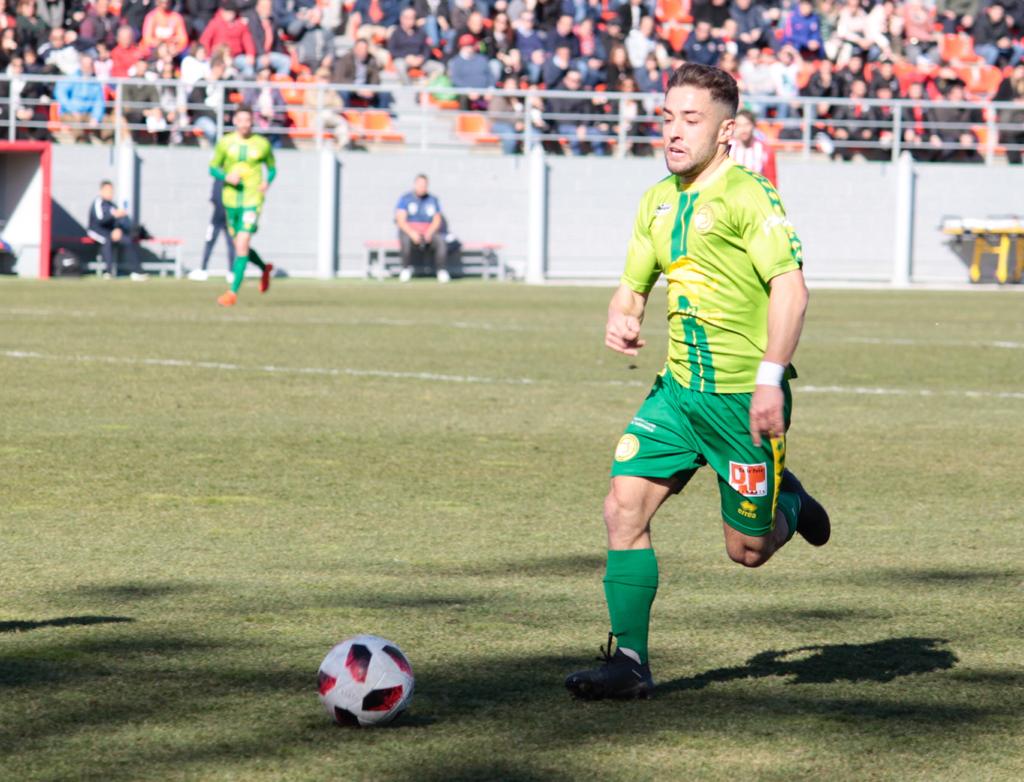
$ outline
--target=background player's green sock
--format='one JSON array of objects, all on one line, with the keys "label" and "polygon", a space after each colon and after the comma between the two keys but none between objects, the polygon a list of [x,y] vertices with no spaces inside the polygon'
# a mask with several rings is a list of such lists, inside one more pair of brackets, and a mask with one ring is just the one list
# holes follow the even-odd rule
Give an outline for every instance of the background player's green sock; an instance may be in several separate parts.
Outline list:
[{"label": "background player's green sock", "polygon": [[797,530],[797,522],[801,505],[800,497],[796,493],[790,492],[780,492],[777,501],[777,508],[782,511],[788,526],[787,542],[793,537]]},{"label": "background player's green sock", "polygon": [[249,260],[259,267],[261,270],[265,269],[265,263],[263,260],[254,248],[250,247],[248,256]]},{"label": "background player's green sock", "polygon": [[648,636],[650,611],[658,586],[658,567],[653,548],[630,550],[609,550],[604,585],[612,632],[617,637],[619,647],[631,650],[640,656],[640,663],[646,663],[648,658]]},{"label": "background player's green sock", "polygon": [[246,268],[249,260],[248,256],[239,256],[235,258],[233,266],[233,279],[231,289],[232,293],[237,293],[241,286],[243,281]]}]

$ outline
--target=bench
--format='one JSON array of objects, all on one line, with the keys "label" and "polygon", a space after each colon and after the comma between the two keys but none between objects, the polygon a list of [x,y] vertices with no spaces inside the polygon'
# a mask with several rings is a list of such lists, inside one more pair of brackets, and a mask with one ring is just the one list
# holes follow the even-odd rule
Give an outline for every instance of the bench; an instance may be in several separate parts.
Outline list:
[{"label": "bench", "polygon": [[[157,260],[141,260],[140,263],[144,272],[157,272],[161,277],[173,272],[175,277],[180,279],[183,275],[181,251],[183,239],[171,237],[146,237],[138,243],[154,245],[158,248],[159,254]],[[92,248],[98,247],[98,243],[89,236],[78,236],[76,237],[55,237],[52,246],[53,250],[87,247]],[[84,263],[84,269],[100,275],[104,270],[104,263],[97,253]]]},{"label": "bench", "polygon": [[981,279],[981,258],[986,254],[993,254],[997,257],[996,278],[1000,284],[1005,284],[1009,278],[1009,260],[1011,244],[1016,238],[1016,252],[1013,282],[1020,283],[1024,272],[1024,221],[1015,217],[972,219],[944,218],[941,229],[944,234],[953,237],[953,241],[958,243],[967,240],[973,240],[973,249],[969,277],[971,282],[976,283]]},{"label": "bench", "polygon": [[[499,259],[498,252],[504,246],[497,243],[460,243],[449,257],[449,267],[465,276],[480,276],[484,279],[494,278],[500,280],[507,279],[508,269]],[[382,280],[396,275],[401,268],[400,244],[398,240],[365,241],[367,276]]]}]

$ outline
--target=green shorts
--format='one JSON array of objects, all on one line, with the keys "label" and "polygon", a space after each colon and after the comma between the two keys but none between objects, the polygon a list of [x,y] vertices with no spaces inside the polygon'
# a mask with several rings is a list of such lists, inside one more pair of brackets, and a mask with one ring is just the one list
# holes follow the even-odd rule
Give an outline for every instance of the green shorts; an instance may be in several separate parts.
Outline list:
[{"label": "green shorts", "polygon": [[229,232],[232,236],[242,232],[253,234],[257,231],[261,207],[225,207],[227,225]]},{"label": "green shorts", "polygon": [[[694,391],[682,387],[667,370],[655,380],[653,388],[618,442],[611,471],[611,475],[681,480],[680,491],[699,467],[708,464],[718,474],[722,517],[733,528],[747,535],[762,536],[773,530],[778,488],[785,461],[785,436],[763,441],[761,447],[753,446],[749,429],[750,393],[719,394]],[[785,400],[784,417],[788,429],[791,409],[791,396],[788,382],[783,381]]]}]

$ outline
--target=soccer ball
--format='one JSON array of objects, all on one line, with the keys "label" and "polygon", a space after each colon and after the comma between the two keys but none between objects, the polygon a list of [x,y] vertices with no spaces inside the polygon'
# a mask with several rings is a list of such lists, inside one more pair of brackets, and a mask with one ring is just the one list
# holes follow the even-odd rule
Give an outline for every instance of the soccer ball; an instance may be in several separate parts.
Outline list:
[{"label": "soccer ball", "polygon": [[413,694],[414,676],[408,660],[396,644],[376,636],[360,635],[346,640],[333,647],[321,663],[318,673],[318,688],[320,701],[333,720],[341,725],[375,726],[389,722],[408,707]]}]

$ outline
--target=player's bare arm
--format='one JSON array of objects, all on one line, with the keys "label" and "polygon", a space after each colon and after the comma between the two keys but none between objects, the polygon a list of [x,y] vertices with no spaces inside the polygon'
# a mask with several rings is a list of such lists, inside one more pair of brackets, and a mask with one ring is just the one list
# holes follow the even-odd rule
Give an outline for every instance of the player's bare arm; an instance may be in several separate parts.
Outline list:
[{"label": "player's bare arm", "polygon": [[[770,290],[768,310],[767,347],[762,361],[784,368],[789,365],[795,352],[802,330],[808,298],[808,293],[801,270],[794,270],[775,277],[769,282]],[[766,382],[757,384],[751,398],[750,413],[750,429],[753,442],[759,446],[763,435],[774,437],[784,434],[784,400],[780,374],[779,383]]]},{"label": "player's bare arm", "polygon": [[639,336],[647,300],[647,294],[637,293],[626,285],[620,285],[614,294],[609,304],[605,338],[605,344],[608,348],[627,355],[636,356],[645,343]]}]

